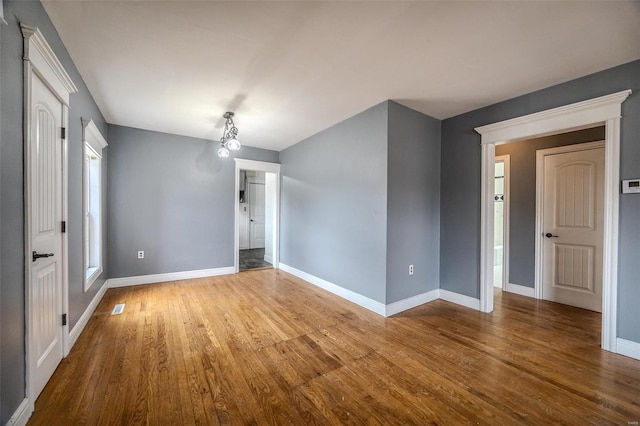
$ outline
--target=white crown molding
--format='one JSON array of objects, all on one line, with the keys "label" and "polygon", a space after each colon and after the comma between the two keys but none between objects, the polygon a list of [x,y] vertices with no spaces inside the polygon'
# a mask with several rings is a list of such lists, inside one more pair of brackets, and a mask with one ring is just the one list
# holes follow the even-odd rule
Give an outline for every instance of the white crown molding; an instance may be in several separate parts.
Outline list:
[{"label": "white crown molding", "polygon": [[607,120],[621,117],[621,103],[631,94],[631,90],[625,90],[616,93],[528,115],[475,128],[476,131],[482,135],[482,144],[496,144],[521,138],[523,126],[528,126],[535,130],[534,134],[539,136],[562,129],[574,129],[584,126],[590,126],[596,123],[603,123]]},{"label": "white crown molding", "polygon": [[24,40],[24,60],[29,61],[36,72],[48,82],[55,93],[65,105],[69,106],[69,97],[71,93],[75,93],[79,91],[38,28],[21,23],[20,24]]},{"label": "white crown molding", "polygon": [[82,118],[83,134],[83,141],[86,143],[90,143],[96,152],[100,152],[103,148],[107,147],[108,143],[99,130],[92,119]]}]

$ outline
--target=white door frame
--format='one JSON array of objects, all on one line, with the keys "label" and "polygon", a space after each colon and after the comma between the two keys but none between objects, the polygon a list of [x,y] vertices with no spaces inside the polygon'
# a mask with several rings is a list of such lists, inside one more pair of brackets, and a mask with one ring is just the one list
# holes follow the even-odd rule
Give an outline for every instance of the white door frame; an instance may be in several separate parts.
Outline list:
[{"label": "white door frame", "polygon": [[510,154],[495,157],[495,162],[503,161],[504,169],[504,173],[503,183],[504,187],[503,194],[504,198],[503,203],[503,266],[503,281],[502,290],[509,291],[509,228],[510,206]]},{"label": "white door frame", "polygon": [[597,141],[538,150],[536,153],[536,208],[535,233],[536,237],[535,242],[535,273],[534,294],[536,299],[543,299],[543,274],[544,270],[543,253],[544,248],[540,237],[543,233],[544,229],[544,169],[544,159],[546,156],[565,153],[582,151],[599,148],[603,148],[606,146],[605,141]]},{"label": "white door frame", "polygon": [[239,201],[238,197],[240,184],[240,170],[248,170],[259,171],[267,173],[274,173],[276,176],[275,207],[274,223],[270,225],[273,227],[273,267],[279,269],[279,233],[280,193],[280,171],[281,165],[277,163],[273,163],[250,160],[235,158],[235,178],[234,201],[235,210],[234,221],[234,230],[235,236],[234,241],[234,264],[235,272],[239,273]]},{"label": "white door frame", "polygon": [[[73,82],[38,28],[21,23],[21,28],[24,40],[24,116],[25,186],[25,312],[26,329],[25,341],[26,351],[25,355],[26,377],[26,390],[27,404],[33,413],[36,396],[33,387],[36,361],[33,346],[34,331],[33,318],[33,296],[31,290],[31,220],[31,198],[32,188],[30,164],[30,146],[32,139],[31,129],[32,121],[31,113],[32,79],[38,76],[61,102],[63,106],[62,117],[62,126],[68,130],[69,95],[78,91]],[[68,214],[68,144],[66,136],[62,141],[62,220],[67,222]],[[64,232],[62,236],[62,296],[63,312],[68,313],[68,233]],[[68,355],[70,349],[69,344],[69,326],[68,321],[63,330],[62,340],[64,356]]]},{"label": "white door frame", "polygon": [[603,277],[602,349],[617,352],[617,308],[618,262],[619,189],[621,104],[631,93],[631,89],[620,92],[536,113],[488,125],[474,128],[481,136],[482,161],[481,184],[481,236],[480,311],[491,312],[493,307],[493,208],[495,145],[568,131],[605,125],[605,195]]}]

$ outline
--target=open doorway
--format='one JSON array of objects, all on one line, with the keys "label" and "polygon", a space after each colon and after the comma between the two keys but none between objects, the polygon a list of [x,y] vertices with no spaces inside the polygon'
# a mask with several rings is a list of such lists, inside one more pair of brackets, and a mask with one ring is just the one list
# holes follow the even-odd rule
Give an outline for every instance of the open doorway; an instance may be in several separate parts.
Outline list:
[{"label": "open doorway", "polygon": [[[494,195],[496,146],[546,135],[604,125],[605,133],[604,235],[603,242],[602,349],[617,352],[617,315],[618,233],[620,137],[621,104],[631,94],[630,89],[620,92],[508,120],[475,128],[481,135],[482,159],[481,194],[480,311],[491,312],[493,308],[493,261],[494,247],[493,236],[494,218],[493,199]],[[536,289],[541,288],[541,277],[536,275],[534,285]],[[511,240],[516,241],[512,234]],[[516,216],[511,214],[512,219]]]},{"label": "open doorway", "polygon": [[272,246],[273,231],[267,218],[266,193],[266,172],[251,170],[240,170],[240,184],[238,197],[239,207],[239,272],[253,269],[272,268],[272,251],[265,248]]},{"label": "open doorway", "polygon": [[236,159],[236,182],[234,195],[236,199],[235,230],[235,266],[236,272],[266,268],[278,268],[279,251],[279,203],[280,165],[256,161]]}]

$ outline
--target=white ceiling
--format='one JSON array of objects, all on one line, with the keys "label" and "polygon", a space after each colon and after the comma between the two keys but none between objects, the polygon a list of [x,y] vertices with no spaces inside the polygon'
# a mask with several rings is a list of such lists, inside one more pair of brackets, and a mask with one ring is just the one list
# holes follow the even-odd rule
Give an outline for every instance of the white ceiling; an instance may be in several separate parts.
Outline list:
[{"label": "white ceiling", "polygon": [[293,1],[289,2],[137,1],[82,1],[43,1],[47,11],[106,120],[110,123],[188,136],[217,140],[221,137],[222,113],[235,110],[240,139],[245,145],[280,150],[389,98],[440,120],[640,58],[640,1],[577,1],[555,2],[517,1],[423,2],[343,1],[335,2]]}]

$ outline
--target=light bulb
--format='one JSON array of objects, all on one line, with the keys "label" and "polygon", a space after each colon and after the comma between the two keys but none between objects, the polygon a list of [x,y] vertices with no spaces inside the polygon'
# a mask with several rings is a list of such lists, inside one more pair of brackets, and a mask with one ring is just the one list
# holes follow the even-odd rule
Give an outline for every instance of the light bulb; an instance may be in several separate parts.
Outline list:
[{"label": "light bulb", "polygon": [[226,145],[230,151],[237,151],[241,148],[241,144],[240,143],[236,138],[232,136],[232,137],[226,140]]},{"label": "light bulb", "polygon": [[219,157],[221,158],[225,158],[229,157],[229,151],[225,146],[221,146],[217,152]]}]

